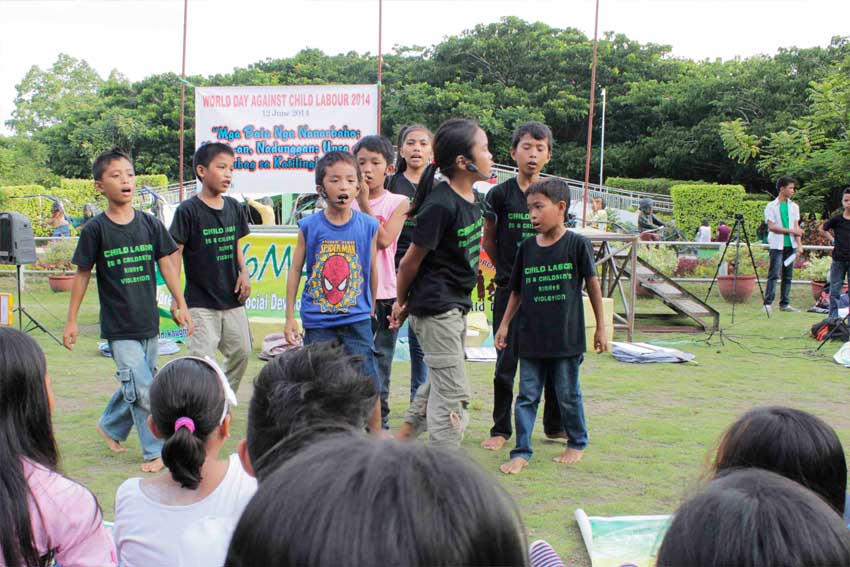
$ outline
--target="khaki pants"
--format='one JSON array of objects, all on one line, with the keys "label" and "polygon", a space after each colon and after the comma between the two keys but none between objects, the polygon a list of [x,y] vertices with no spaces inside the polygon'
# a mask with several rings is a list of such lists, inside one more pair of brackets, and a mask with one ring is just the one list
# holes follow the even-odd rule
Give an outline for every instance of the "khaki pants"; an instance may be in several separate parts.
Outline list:
[{"label": "khaki pants", "polygon": [[412,425],[417,435],[427,429],[431,446],[459,447],[469,420],[468,407],[471,396],[470,389],[464,366],[464,340],[466,332],[466,317],[459,308],[441,314],[430,316],[410,316],[410,323],[423,349],[425,362],[429,369],[429,381],[420,387],[407,413],[405,420]]},{"label": "khaki pants", "polygon": [[195,326],[193,334],[185,339],[190,356],[209,357],[215,359],[217,349],[224,355],[223,369],[234,392],[238,391],[239,385],[248,365],[249,357],[252,351],[252,342],[246,309],[242,307],[225,310],[203,308],[190,308],[189,311]]}]

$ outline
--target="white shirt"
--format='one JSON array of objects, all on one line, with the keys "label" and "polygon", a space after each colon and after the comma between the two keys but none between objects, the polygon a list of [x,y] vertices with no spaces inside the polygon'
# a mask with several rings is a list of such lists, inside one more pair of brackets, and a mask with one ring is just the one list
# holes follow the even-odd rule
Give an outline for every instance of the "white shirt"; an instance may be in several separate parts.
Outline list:
[{"label": "white shirt", "polygon": [[700,226],[698,229],[696,241],[703,243],[711,242],[711,226]]},{"label": "white shirt", "polygon": [[[216,527],[226,523],[231,531],[242,512],[256,491],[258,483],[243,470],[237,454],[230,455],[226,476],[214,491],[202,500],[193,504],[182,506],[166,505],[153,500],[143,493],[140,486],[142,478],[132,478],[122,483],[116,494],[114,536],[121,567],[178,567],[181,562],[181,544],[185,547],[184,539],[197,540],[197,527],[207,525],[210,518],[217,518]],[[211,539],[222,540],[222,535],[210,533]],[[226,553],[227,545],[220,546],[221,553]],[[219,565],[223,564],[225,558],[222,554]],[[185,562],[186,549],[182,553]]]},{"label": "white shirt", "polygon": [[[764,217],[765,222],[769,225],[772,221],[776,227],[784,228],[780,211],[780,202],[778,198],[769,203],[765,208]],[[789,224],[787,228],[794,228],[799,221],[800,215],[798,204],[788,200],[788,220]],[[784,237],[787,235],[769,231],[768,238],[769,249],[780,250],[784,249]],[[793,247],[799,242],[797,236],[790,235]]]}]

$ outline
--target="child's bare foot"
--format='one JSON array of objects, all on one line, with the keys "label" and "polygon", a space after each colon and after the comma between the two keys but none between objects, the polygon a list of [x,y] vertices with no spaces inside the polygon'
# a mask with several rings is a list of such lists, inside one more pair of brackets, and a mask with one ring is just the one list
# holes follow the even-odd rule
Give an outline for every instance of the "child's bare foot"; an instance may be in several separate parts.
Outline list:
[{"label": "child's bare foot", "polygon": [[507,439],[501,436],[494,436],[482,442],[480,446],[485,449],[493,451],[498,451],[504,446],[507,441]]},{"label": "child's bare foot", "polygon": [[564,464],[573,464],[577,463],[582,460],[583,455],[583,451],[577,449],[569,448],[563,453],[553,459],[553,462]]},{"label": "child's bare foot", "polygon": [[566,444],[568,440],[567,432],[561,432],[554,434],[546,434],[545,436],[547,441],[549,442]]},{"label": "child's bare foot", "polygon": [[156,473],[160,471],[165,467],[161,458],[157,458],[152,460],[144,462],[140,467],[142,472],[149,473]]},{"label": "child's bare foot", "polygon": [[409,441],[415,439],[415,431],[412,424],[404,422],[396,433],[395,438],[396,440],[405,441]]},{"label": "child's bare foot", "polygon": [[518,474],[528,465],[528,461],[526,459],[519,457],[515,457],[504,463],[500,467],[500,471],[505,474]]},{"label": "child's bare foot", "polygon": [[104,440],[111,451],[118,453],[127,451],[128,450],[124,447],[117,441],[109,436],[99,425],[96,426],[96,430],[98,433]]}]

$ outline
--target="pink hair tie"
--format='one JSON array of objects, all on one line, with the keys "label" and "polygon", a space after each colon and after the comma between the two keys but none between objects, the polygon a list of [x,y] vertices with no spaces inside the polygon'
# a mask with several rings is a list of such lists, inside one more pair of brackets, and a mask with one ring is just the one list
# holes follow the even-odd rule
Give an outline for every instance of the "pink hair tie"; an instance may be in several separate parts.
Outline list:
[{"label": "pink hair tie", "polygon": [[176,420],[175,425],[175,432],[178,431],[182,427],[186,427],[193,434],[195,430],[195,426],[194,422],[191,418],[187,417],[181,417]]}]

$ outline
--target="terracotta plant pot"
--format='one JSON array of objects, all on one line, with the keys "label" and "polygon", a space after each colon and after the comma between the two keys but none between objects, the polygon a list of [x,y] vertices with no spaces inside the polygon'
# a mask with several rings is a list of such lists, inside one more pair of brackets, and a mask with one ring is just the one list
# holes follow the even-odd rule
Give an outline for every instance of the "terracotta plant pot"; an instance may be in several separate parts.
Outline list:
[{"label": "terracotta plant pot", "polygon": [[718,289],[724,300],[730,303],[745,303],[749,301],[753,294],[755,288],[756,278],[754,274],[750,275],[735,275],[717,276]]},{"label": "terracotta plant pot", "polygon": [[73,274],[53,274],[48,276],[48,281],[50,289],[54,292],[66,292],[71,290],[73,284],[74,276]]}]

